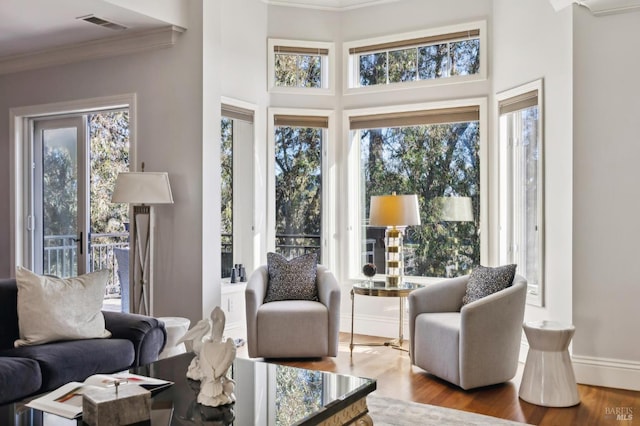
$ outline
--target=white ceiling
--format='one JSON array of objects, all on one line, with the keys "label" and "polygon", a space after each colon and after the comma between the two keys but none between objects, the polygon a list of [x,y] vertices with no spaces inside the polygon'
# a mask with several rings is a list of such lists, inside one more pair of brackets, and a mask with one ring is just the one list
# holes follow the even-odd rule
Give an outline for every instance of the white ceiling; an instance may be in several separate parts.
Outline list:
[{"label": "white ceiling", "polygon": [[[99,39],[104,39],[172,25],[184,28],[186,19],[186,0],[0,0],[0,60],[16,56]],[[310,8],[326,10],[346,10],[379,4],[397,2],[403,0],[261,0],[272,5]],[[640,0],[548,0],[558,10],[574,3],[588,7],[595,14],[616,13],[640,9]],[[76,18],[92,15],[126,26],[127,30],[117,31],[90,24]]]},{"label": "white ceiling", "polygon": [[[145,8],[147,0],[0,0],[0,58],[38,51],[93,40],[106,38],[171,25],[180,25],[182,17],[174,4],[176,0],[157,0],[156,10]],[[75,18],[91,15],[128,27],[126,30],[116,31],[95,25]]]}]

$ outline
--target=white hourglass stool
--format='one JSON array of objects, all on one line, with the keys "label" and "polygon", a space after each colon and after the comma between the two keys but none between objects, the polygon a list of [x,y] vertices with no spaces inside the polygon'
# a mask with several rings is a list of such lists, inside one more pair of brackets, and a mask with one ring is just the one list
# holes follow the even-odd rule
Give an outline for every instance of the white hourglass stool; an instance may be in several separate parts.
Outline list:
[{"label": "white hourglass stool", "polygon": [[538,321],[534,322],[526,322],[523,327],[529,343],[529,348],[518,396],[525,401],[533,404],[550,407],[566,407],[575,405],[580,403],[579,395],[572,365],[568,351],[568,347],[575,330],[574,326],[552,321]]}]

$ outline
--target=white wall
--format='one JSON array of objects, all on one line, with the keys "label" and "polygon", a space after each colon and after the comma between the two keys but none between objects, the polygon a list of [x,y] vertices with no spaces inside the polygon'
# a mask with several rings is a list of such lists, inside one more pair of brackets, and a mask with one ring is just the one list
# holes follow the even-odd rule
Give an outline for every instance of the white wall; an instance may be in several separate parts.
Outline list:
[{"label": "white wall", "polygon": [[595,17],[584,8],[573,6],[574,31],[573,44],[574,74],[573,79],[574,136],[573,183],[573,317],[576,328],[573,344],[574,364],[579,378],[588,383],[640,390],[640,280],[635,266],[639,256],[640,224],[638,217],[640,198],[638,187],[640,180],[640,146],[637,129],[640,107],[640,86],[637,75],[640,59],[637,54],[640,19],[639,12]]},{"label": "white wall", "polygon": [[[241,254],[234,252],[234,263],[243,263],[249,275],[258,265],[266,263],[266,183],[265,179],[266,161],[266,110],[268,102],[266,77],[267,61],[267,5],[259,0],[225,0],[222,4],[221,16],[222,52],[221,95],[227,98],[249,104],[257,109],[254,119],[254,143],[252,156],[251,151],[233,164],[239,163],[237,178],[243,180],[242,187],[253,187],[253,193],[234,194],[248,202],[236,204],[237,210],[252,209],[252,220],[243,220],[242,226],[250,226],[254,229],[244,230],[241,235],[254,235],[248,242],[253,244],[253,249],[245,247]],[[234,221],[234,235],[237,228]]]},{"label": "white wall", "polygon": [[545,304],[543,308],[527,305],[524,319],[528,321],[544,319],[572,323],[571,285],[572,281],[572,241],[571,237],[572,203],[572,130],[569,124],[572,118],[571,101],[572,66],[571,55],[571,7],[557,13],[548,1],[524,0],[516,2],[508,0],[494,0],[493,49],[493,77],[494,94],[537,79],[543,78],[544,161],[545,243],[545,274],[544,278]]},{"label": "white wall", "polygon": [[[202,40],[203,1],[189,1],[189,28],[172,48],[143,52],[136,54],[83,62],[0,76],[0,197],[5,201],[0,207],[0,276],[12,276],[12,268],[9,262],[10,244],[9,225],[9,109],[13,107],[36,105],[128,93],[137,93],[137,160],[146,162],[146,171],[168,171],[176,204],[156,207],[157,221],[154,307],[156,316],[176,315],[190,317],[192,322],[201,318],[203,302],[202,281],[203,217],[202,184],[203,129]],[[219,97],[219,89],[213,89],[214,95]],[[210,297],[220,297],[219,291]]]}]

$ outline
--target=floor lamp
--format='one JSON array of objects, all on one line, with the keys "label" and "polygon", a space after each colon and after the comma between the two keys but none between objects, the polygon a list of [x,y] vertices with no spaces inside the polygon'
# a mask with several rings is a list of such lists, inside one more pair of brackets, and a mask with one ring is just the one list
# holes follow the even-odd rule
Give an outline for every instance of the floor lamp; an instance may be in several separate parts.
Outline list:
[{"label": "floor lamp", "polygon": [[417,195],[396,195],[394,191],[393,195],[372,196],[370,204],[370,213],[369,226],[382,226],[386,227],[385,238],[385,246],[386,286],[391,287],[399,287],[402,283],[404,272],[403,233],[402,228],[407,226],[420,224],[420,216]]},{"label": "floor lamp", "polygon": [[[436,211],[437,216],[441,222],[472,222],[474,219],[471,197],[453,196],[449,196],[447,197],[435,197],[433,202],[435,203]],[[457,243],[457,237],[454,242],[456,245],[456,260],[455,264],[450,267],[458,268],[457,256],[458,252]],[[449,268],[447,266],[447,276],[450,276]]]},{"label": "floor lamp", "polygon": [[135,311],[140,314],[151,315],[149,293],[153,285],[153,239],[154,219],[153,204],[173,204],[173,199],[167,172],[144,172],[144,162],[143,164],[143,172],[129,172],[119,173],[116,182],[111,201],[115,203],[127,203],[134,204],[131,237],[131,247],[133,258],[133,267],[130,272],[131,276],[130,282],[134,284],[131,295]]}]

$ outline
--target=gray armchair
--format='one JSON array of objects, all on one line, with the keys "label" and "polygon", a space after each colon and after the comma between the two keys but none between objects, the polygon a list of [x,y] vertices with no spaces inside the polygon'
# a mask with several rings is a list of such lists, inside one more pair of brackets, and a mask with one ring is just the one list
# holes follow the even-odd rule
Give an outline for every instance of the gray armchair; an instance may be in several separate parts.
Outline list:
[{"label": "gray armchair", "polygon": [[516,275],[511,286],[507,288],[463,306],[462,302],[469,275],[440,282],[412,292],[409,296],[410,355],[412,364],[429,372],[466,390],[504,382],[513,378],[516,372],[521,339],[526,297],[527,283],[523,277]]},{"label": "gray armchair", "polygon": [[337,355],[339,335],[340,301],[340,288],[333,273],[324,266],[317,265],[317,282],[319,301],[295,300],[278,301],[263,303],[266,294],[268,279],[267,265],[259,267],[250,277],[245,291],[248,353],[250,357],[279,358],[311,358]]}]

